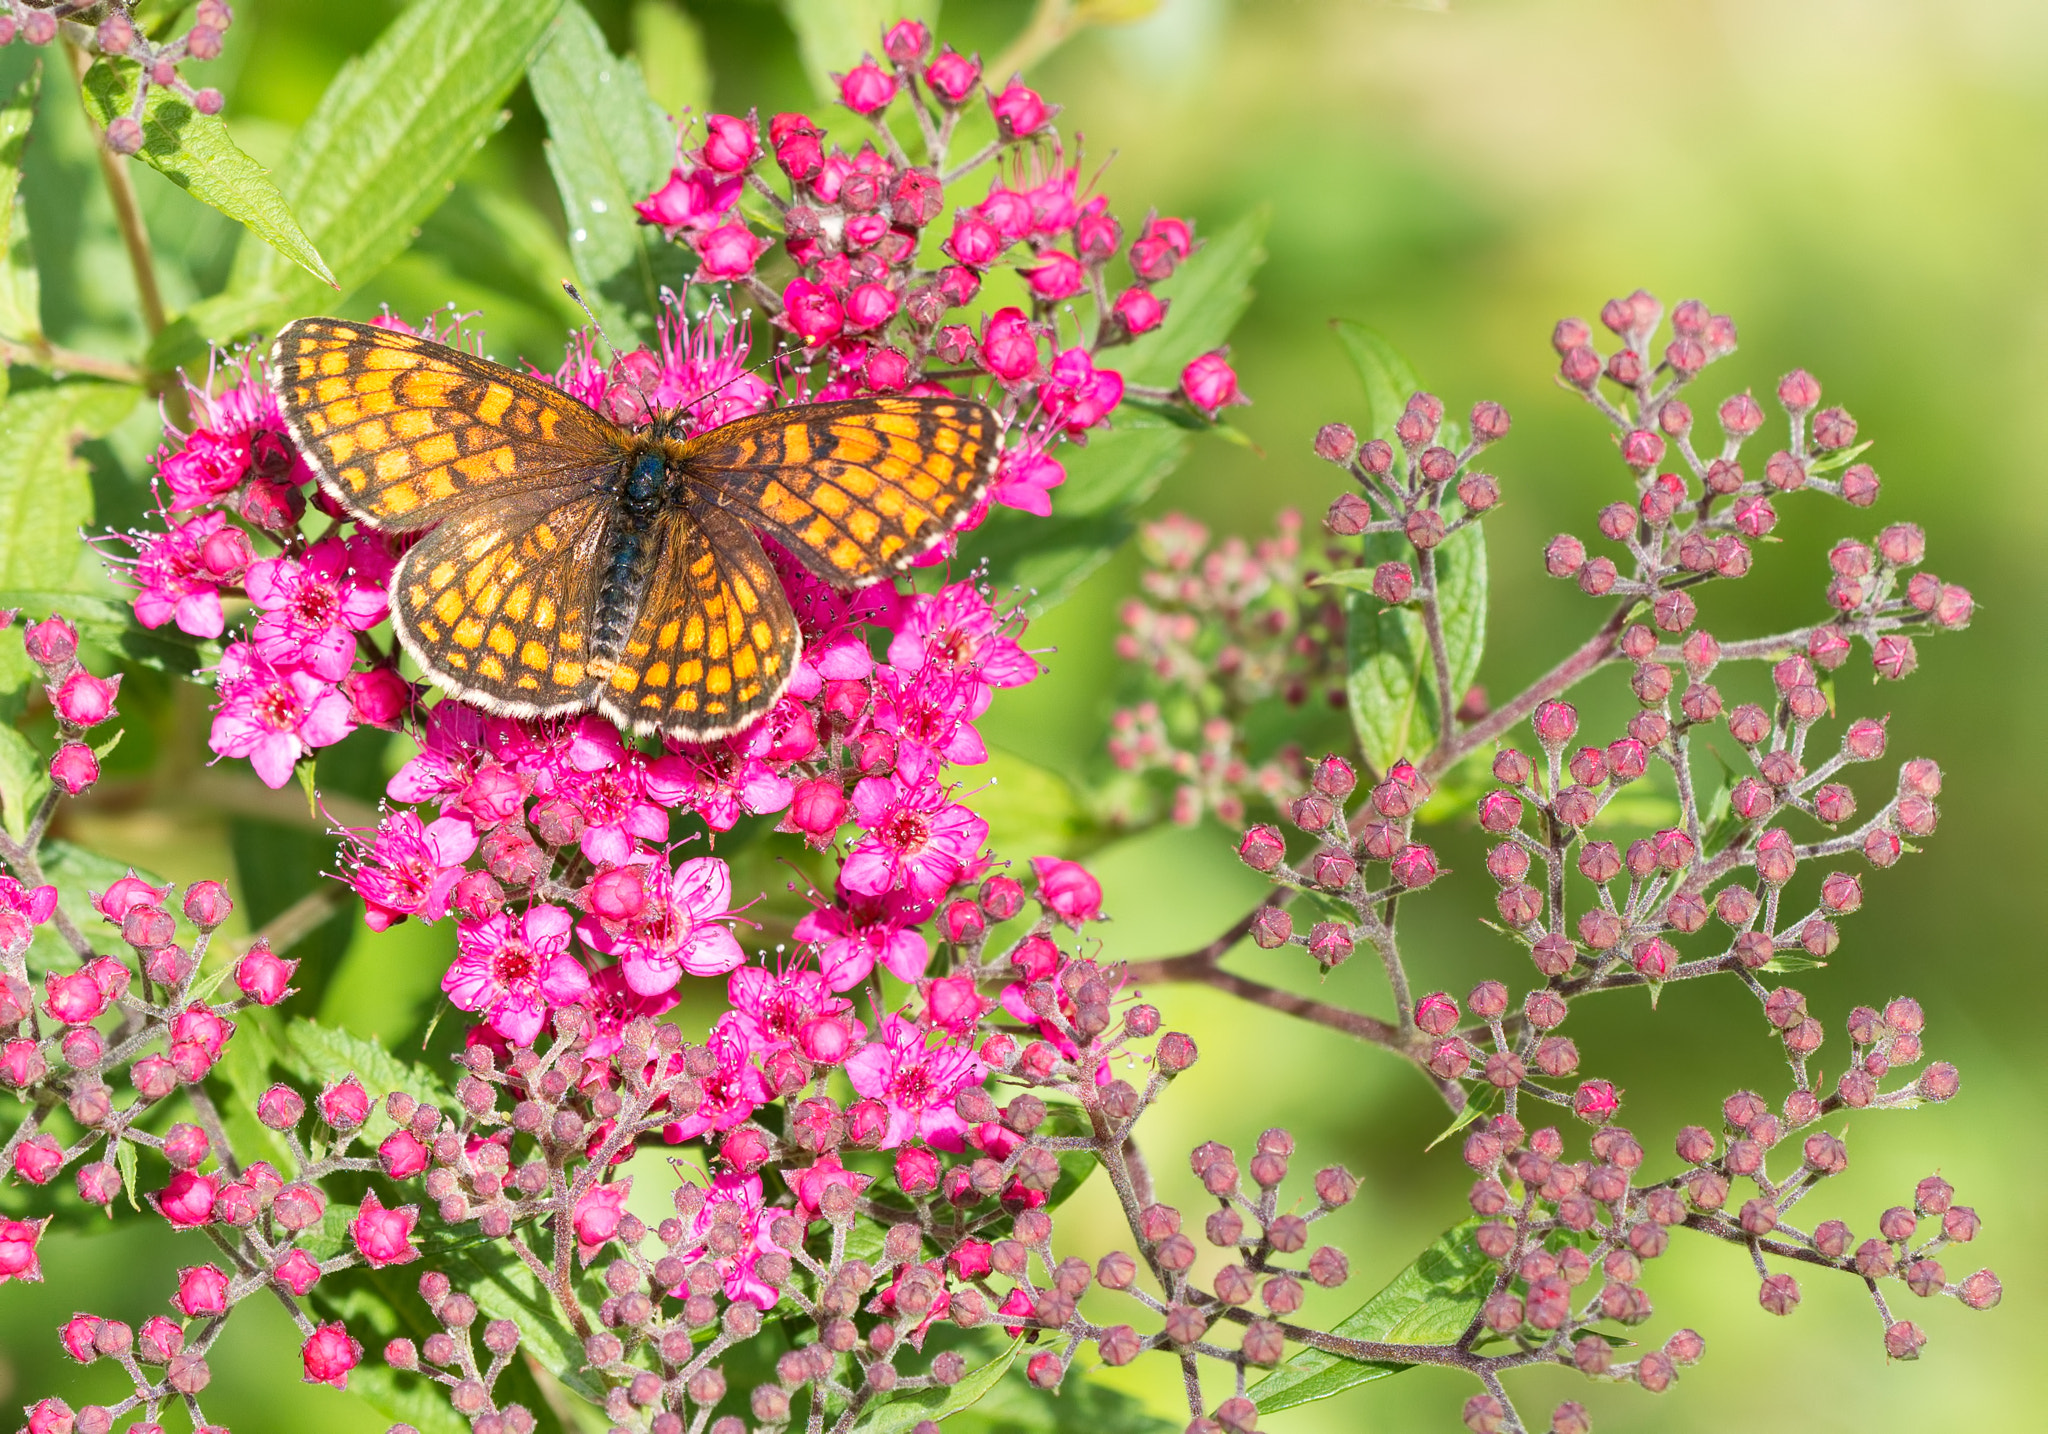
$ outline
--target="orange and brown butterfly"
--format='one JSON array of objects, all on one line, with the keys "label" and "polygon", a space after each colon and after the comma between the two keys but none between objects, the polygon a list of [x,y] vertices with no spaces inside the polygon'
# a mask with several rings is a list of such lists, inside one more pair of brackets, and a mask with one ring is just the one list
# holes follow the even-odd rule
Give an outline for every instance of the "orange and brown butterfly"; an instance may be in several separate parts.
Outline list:
[{"label": "orange and brown butterfly", "polygon": [[773,409],[685,438],[677,412],[624,428],[540,379],[402,330],[327,318],[303,318],[281,330],[271,357],[289,431],[327,489],[356,518],[387,533],[429,530],[399,561],[390,586],[394,627],[405,649],[438,685],[498,715],[534,718],[594,709],[634,730],[697,743],[735,733],[772,708],[788,685],[802,648],[798,619],[755,532],[769,536],[825,583],[858,588],[904,568],[946,538],[976,507],[994,474],[997,418],[980,402],[952,397],[881,397]]}]

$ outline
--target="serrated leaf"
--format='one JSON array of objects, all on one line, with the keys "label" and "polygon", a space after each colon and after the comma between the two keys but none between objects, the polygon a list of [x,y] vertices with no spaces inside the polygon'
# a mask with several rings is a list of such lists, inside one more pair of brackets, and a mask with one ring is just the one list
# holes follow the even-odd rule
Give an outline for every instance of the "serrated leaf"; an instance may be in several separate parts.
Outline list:
[{"label": "serrated leaf", "polygon": [[80,381],[14,393],[0,404],[0,589],[62,589],[71,585],[88,556],[80,541],[80,529],[92,521],[93,501],[89,472],[73,451],[78,439],[103,436],[123,419],[141,397],[141,389],[126,385]]},{"label": "serrated leaf", "polygon": [[[405,248],[416,228],[441,201],[470,156],[503,121],[503,103],[524,73],[555,16],[560,0],[420,0],[404,9],[367,50],[342,68],[305,124],[279,172],[278,189],[327,263],[344,295],[356,289]],[[335,299],[326,287],[271,247],[240,244],[224,292],[193,307],[184,324],[152,345],[151,362],[161,365],[189,356],[182,349],[268,326]]]},{"label": "serrated leaf", "polygon": [[456,1286],[472,1296],[485,1318],[514,1320],[520,1328],[521,1348],[564,1385],[593,1404],[602,1405],[605,1391],[586,1373],[587,1358],[582,1342],[563,1318],[553,1297],[535,1274],[500,1242],[472,1244],[436,1261]]},{"label": "serrated leaf", "polygon": [[[31,345],[42,339],[39,275],[35,265],[25,200],[19,192],[26,144],[34,116],[41,73],[39,61],[0,106],[0,336]],[[4,393],[4,378],[0,378],[0,393]]]},{"label": "serrated leaf", "polygon": [[679,117],[688,112],[701,113],[707,109],[712,95],[712,80],[702,32],[696,21],[674,0],[636,0],[631,15],[634,54],[650,97],[670,116]]},{"label": "serrated leaf", "polygon": [[[1451,1228],[1367,1302],[1330,1331],[1345,1338],[1388,1343],[1419,1344],[1451,1343],[1461,1336],[1479,1310],[1493,1279],[1492,1265],[1478,1252],[1471,1236],[1480,1222],[1475,1216]],[[1357,1361],[1310,1348],[1299,1353],[1247,1392],[1263,1416],[1335,1395],[1360,1384],[1393,1375],[1413,1366],[1399,1362]]]},{"label": "serrated leaf", "polygon": [[1442,1132],[1425,1146],[1425,1151],[1432,1150],[1449,1138],[1482,1116],[1491,1112],[1497,1102],[1498,1090],[1491,1086],[1483,1086],[1468,1095],[1467,1102],[1463,1109]]},{"label": "serrated leaf", "polygon": [[[374,1036],[368,1039],[304,1018],[296,1018],[285,1029],[278,1056],[279,1062],[304,1080],[322,1086],[354,1073],[375,1102],[394,1090],[403,1090],[420,1100],[449,1108],[453,1096],[437,1073],[394,1056]],[[395,1127],[379,1105],[373,1111],[363,1137],[374,1144]]]},{"label": "serrated leaf", "polygon": [[993,1391],[1011,1366],[1023,1343],[1022,1336],[1012,1340],[999,1355],[968,1373],[955,1385],[915,1391],[864,1410],[857,1425],[862,1434],[905,1434],[927,1419],[938,1423],[973,1406]]},{"label": "serrated leaf", "polygon": [[17,844],[25,842],[31,818],[50,788],[46,761],[25,736],[12,726],[0,725],[0,818],[9,837]]},{"label": "serrated leaf", "polygon": [[1139,337],[1128,349],[1106,353],[1107,366],[1118,368],[1128,380],[1158,387],[1177,388],[1183,368],[1193,359],[1223,345],[1255,295],[1250,283],[1267,257],[1263,242],[1271,217],[1270,206],[1260,205],[1217,235],[1208,238],[1170,278],[1155,287],[1159,296],[1170,301],[1166,321],[1153,333]]},{"label": "serrated leaf", "polygon": [[[331,289],[335,278],[265,169],[237,146],[220,117],[200,114],[187,99],[165,86],[152,86],[143,104],[143,144],[135,157],[205,203],[254,232],[282,256]],[[100,126],[131,112],[141,67],[137,62],[101,58],[89,68],[82,82],[85,107]]]},{"label": "serrated leaf", "polygon": [[[901,18],[917,18],[936,30],[940,8],[938,0],[802,0],[783,0],[782,10],[796,38],[798,53],[804,70],[820,100],[835,100],[839,91],[830,74],[851,71],[865,55],[881,56],[884,28]],[[999,87],[1008,79],[989,77]]]},{"label": "serrated leaf", "polygon": [[570,251],[585,299],[617,342],[653,341],[662,286],[679,289],[692,266],[686,250],[665,240],[658,229],[640,223],[632,207],[664,183],[674,159],[675,126],[650,97],[638,66],[611,53],[597,24],[577,0],[564,0],[560,17],[530,69],[529,84],[548,125],[547,156],[568,225]]}]

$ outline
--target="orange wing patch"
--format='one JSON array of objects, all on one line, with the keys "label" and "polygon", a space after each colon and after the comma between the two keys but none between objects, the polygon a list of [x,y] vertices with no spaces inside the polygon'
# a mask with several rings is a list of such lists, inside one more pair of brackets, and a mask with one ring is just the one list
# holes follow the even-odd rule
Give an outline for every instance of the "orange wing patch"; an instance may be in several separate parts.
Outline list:
[{"label": "orange wing patch", "polygon": [[353,513],[381,529],[405,531],[432,526],[468,502],[561,483],[615,463],[630,437],[580,402],[533,377],[424,338],[379,326],[318,318],[298,320],[282,329],[272,353],[285,416],[296,444],[318,471],[322,482]]},{"label": "orange wing patch", "polygon": [[863,586],[903,567],[951,533],[975,508],[992,480],[998,435],[995,416],[984,404],[964,399],[903,396],[773,410],[725,426],[689,441],[681,461],[684,474],[702,489],[706,503],[739,510],[824,580],[843,586]]}]

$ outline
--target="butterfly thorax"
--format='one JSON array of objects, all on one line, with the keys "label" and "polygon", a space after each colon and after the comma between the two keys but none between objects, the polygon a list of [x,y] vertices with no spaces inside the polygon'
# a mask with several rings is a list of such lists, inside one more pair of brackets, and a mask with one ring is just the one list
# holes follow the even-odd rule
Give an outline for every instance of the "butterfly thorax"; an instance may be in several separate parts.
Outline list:
[{"label": "butterfly thorax", "polygon": [[656,551],[652,536],[665,508],[683,497],[671,484],[671,457],[660,442],[644,440],[624,453],[611,479],[618,497],[617,514],[603,559],[604,575],[598,590],[592,636],[592,652],[595,657],[615,660],[623,649],[641,602]]}]

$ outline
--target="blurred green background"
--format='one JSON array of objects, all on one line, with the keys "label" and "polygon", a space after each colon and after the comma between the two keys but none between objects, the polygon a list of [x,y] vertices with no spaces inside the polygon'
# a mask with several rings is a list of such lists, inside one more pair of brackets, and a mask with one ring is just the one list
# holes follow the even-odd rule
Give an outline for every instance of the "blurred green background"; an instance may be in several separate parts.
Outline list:
[{"label": "blurred green background", "polygon": [[[1234,415],[1253,447],[1206,442],[1158,498],[1225,531],[1263,532],[1280,502],[1317,515],[1336,490],[1307,444],[1319,422],[1364,415],[1326,320],[1357,318],[1389,335],[1455,413],[1480,396],[1506,403],[1516,430],[1493,456],[1507,499],[1491,526],[1494,596],[1482,683],[1507,695],[1577,642],[1605,610],[1541,574],[1540,545],[1560,528],[1586,532],[1623,477],[1600,423],[1551,381],[1550,324],[1643,284],[1670,302],[1695,295],[1739,321],[1742,351],[1708,371],[1695,407],[1804,365],[1858,418],[1886,487],[1874,514],[1795,501],[1752,578],[1706,604],[1706,623],[1726,639],[1812,618],[1832,540],[1909,517],[1929,529],[1929,566],[1976,592],[1979,618],[1967,634],[1923,643],[1917,677],[1872,691],[1860,656],[1838,684],[1845,710],[1890,714],[1893,755],[1935,755],[1947,770],[1942,828],[1919,856],[1873,879],[1834,963],[1798,982],[1831,1032],[1819,1062],[1838,1071],[1847,1008],[1910,992],[1927,1007],[1929,1052],[1963,1068],[1954,1105],[1857,1121],[1850,1170],[1808,1203],[1863,1232],[1936,1168],[1985,1216],[1985,1234],[1946,1260],[1952,1278],[1987,1263],[2005,1278],[2004,1306],[1980,1315],[1947,1301],[1906,1310],[1931,1336],[1919,1364],[1887,1364],[1866,1296],[1848,1278],[1805,1279],[1806,1303],[1783,1324],[1760,1312],[1743,1252],[1682,1239],[1650,1277],[1657,1339],[1683,1323],[1705,1334],[1707,1359],[1663,1398],[1543,1372],[1519,1382],[1534,1422],[1556,1398],[1583,1399],[1600,1430],[2028,1428],[2048,1390],[2028,1345],[2041,1326],[2048,1247],[2023,1233],[2047,1172],[2031,1136],[2041,1105],[2042,750],[2043,489],[2033,469],[2048,373],[2048,10],[2032,0],[1473,0],[1406,7],[1323,0],[1167,0],[1148,19],[1083,33],[1033,72],[1124,214],[1180,212],[1211,230],[1269,204],[1269,260],[1232,352],[1255,405]],[[1272,1123],[1297,1132],[1299,1169],[1341,1159],[1365,1182],[1339,1233],[1355,1278],[1306,1314],[1337,1319],[1460,1215],[1467,1177],[1452,1142],[1425,1154],[1444,1117],[1419,1079],[1330,1033],[1171,988],[1159,1000],[1205,1052],[1152,1122],[1147,1146],[1166,1192],[1194,1206],[1184,1152],[1211,1136],[1241,1144]],[[418,244],[349,307],[480,308],[497,354],[547,352],[571,316],[550,288],[562,226],[525,91]],[[1780,1097],[1783,1068],[1752,1005],[1730,986],[1589,1005],[1569,1026],[1594,1072],[1626,1087],[1626,1116],[1663,1162],[1675,1124],[1711,1121],[1720,1096],[1744,1084]],[[62,217],[93,163],[66,84],[49,83],[28,185],[38,245],[63,271],[44,280],[51,337],[80,349],[132,347],[133,289],[95,182],[83,224]],[[271,158],[335,72],[399,7],[245,0],[210,80],[227,90],[229,127],[252,153]],[[1049,678],[996,704],[983,730],[1017,755],[1069,772],[1094,758],[1115,699],[1114,610],[1135,575],[1126,557],[1033,629],[1056,649]],[[1258,894],[1220,828],[1158,832],[1101,851],[1112,957],[1161,955],[1202,943]],[[810,102],[790,32],[776,5],[729,0],[593,4],[615,47],[663,54],[679,86],[699,37],[717,108],[774,110]],[[173,1264],[199,1257],[144,1232],[51,1243],[49,1285],[0,1298],[0,1404],[14,1407],[52,1387],[52,1311],[150,1312]],[[216,1364],[209,1408],[242,1430],[356,1431],[383,1425],[354,1400],[297,1385],[289,1327],[266,1311]],[[1441,837],[1459,877],[1403,913],[1416,982],[1459,991],[1488,973],[1525,986],[1527,964],[1477,923],[1490,900],[1471,831]],[[1268,1422],[1299,1431],[1454,1427],[1462,1381],[1417,1371]],[[436,937],[408,929],[355,949],[324,1010],[375,1030],[380,1011],[437,979]],[[140,173],[174,306],[221,282],[231,235],[225,221]],[[131,819],[78,834],[175,876],[218,875],[228,854],[220,832]],[[952,0],[940,34],[992,57],[1029,17],[1028,4]],[[1114,1379],[1180,1418],[1171,1366],[1147,1359]],[[1077,1249],[1114,1239],[1107,1202],[1087,1191],[1062,1229]],[[526,252],[502,257],[474,243],[478,213],[528,225]],[[1619,726],[1625,693],[1613,674],[1582,702],[1594,732]],[[1378,1006],[1384,995],[1358,964],[1332,978],[1332,997]],[[1308,989],[1293,964],[1247,950],[1233,964]]]}]

